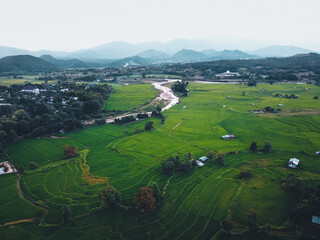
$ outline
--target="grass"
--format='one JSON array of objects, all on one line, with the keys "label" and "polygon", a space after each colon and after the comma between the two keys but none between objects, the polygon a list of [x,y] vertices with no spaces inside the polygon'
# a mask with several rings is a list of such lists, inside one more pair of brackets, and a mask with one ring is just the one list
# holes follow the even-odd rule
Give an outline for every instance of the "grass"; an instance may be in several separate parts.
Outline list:
[{"label": "grass", "polygon": [[150,102],[156,95],[158,91],[154,90],[151,84],[133,85],[126,85],[112,84],[113,89],[115,94],[111,94],[110,99],[105,102],[105,110],[110,111],[126,111],[132,109]]},{"label": "grass", "polygon": [[[0,77],[0,85],[7,86],[9,86],[15,84],[26,84],[24,83],[29,82],[33,84],[40,84],[44,83],[44,81],[40,81],[35,78],[37,78],[40,76],[36,75],[34,76],[21,76],[24,78],[19,79],[15,79],[11,77]],[[54,83],[57,81],[48,81],[48,83]]]},{"label": "grass", "polygon": [[[234,223],[236,230],[246,229],[246,214],[252,211],[256,212],[259,225],[270,224],[276,226],[284,225],[288,218],[289,212],[295,203],[294,197],[281,188],[281,179],[292,172],[298,179],[320,183],[320,158],[314,154],[320,149],[319,133],[320,129],[320,118],[317,112],[320,108],[317,100],[312,99],[314,95],[320,95],[320,90],[317,86],[286,84],[276,85],[258,84],[255,88],[242,85],[222,85],[189,83],[190,96],[181,99],[181,103],[163,113],[166,118],[165,123],[161,125],[161,120],[153,118],[155,129],[148,132],[136,133],[138,129],[143,129],[148,119],[123,126],[111,125],[92,127],[66,134],[68,138],[60,139],[40,139],[28,140],[11,145],[8,149],[9,157],[18,165],[25,167],[26,173],[22,175],[22,186],[26,195],[49,206],[49,213],[42,223],[60,225],[62,206],[70,204],[72,212],[72,225],[52,228],[45,227],[39,228],[26,223],[16,226],[15,232],[8,228],[0,233],[0,238],[15,239],[21,234],[37,239],[45,236],[49,239],[92,239],[210,239],[219,234],[221,226],[219,222],[226,219]],[[82,166],[77,159],[65,159],[62,153],[65,144],[77,145],[80,150],[89,149],[86,161],[88,175],[96,179],[105,179],[123,194],[122,209],[98,211],[100,204],[98,193],[107,183],[86,181]],[[161,162],[172,156],[178,155],[182,160],[185,154],[190,153],[196,158],[206,155],[208,150],[223,151],[227,153],[224,167],[219,167],[214,160],[190,173],[178,173],[170,177],[161,173]],[[141,103],[141,93],[147,99],[154,97],[155,92],[150,85],[115,85],[116,89],[107,104],[110,108],[124,111],[137,106]],[[126,210],[133,207],[133,197],[140,187],[150,182],[157,182],[164,195],[164,201],[155,211],[148,214],[140,214]],[[257,141],[260,149],[267,140],[272,141],[272,153],[248,152],[251,141]],[[263,108],[267,106],[276,107],[280,103],[284,104],[281,114],[253,114],[250,110]],[[301,160],[298,170],[287,169],[287,163],[290,157],[296,157]],[[299,94],[299,99],[282,99],[273,97],[275,93],[288,94]],[[250,169],[252,177],[246,181],[238,180],[239,172]],[[28,170],[28,164],[32,160],[40,166],[38,170]],[[236,140],[222,140],[221,136],[226,134],[236,134]],[[181,124],[170,132],[179,122]],[[305,109],[311,109],[307,114]]]},{"label": "grass", "polygon": [[38,208],[34,206],[26,200],[22,198],[18,195],[18,190],[16,184],[16,174],[9,174],[5,175],[0,175],[0,193],[1,191],[0,200],[0,225],[5,223],[19,220],[32,218],[36,217],[37,210]]}]

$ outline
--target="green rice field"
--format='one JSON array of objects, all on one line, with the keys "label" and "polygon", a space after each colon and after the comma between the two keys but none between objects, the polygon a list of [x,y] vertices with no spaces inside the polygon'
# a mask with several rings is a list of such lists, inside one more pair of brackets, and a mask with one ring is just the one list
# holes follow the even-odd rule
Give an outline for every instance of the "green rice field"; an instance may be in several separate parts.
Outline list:
[{"label": "green rice field", "polygon": [[[298,179],[320,183],[320,157],[314,153],[320,150],[320,102],[312,97],[320,95],[320,88],[313,85],[291,84],[258,84],[255,88],[244,85],[223,85],[196,83],[189,83],[190,95],[181,99],[181,102],[163,113],[166,122],[161,123],[161,119],[153,118],[155,130],[140,132],[149,119],[122,126],[111,124],[93,127],[68,133],[62,138],[30,139],[10,145],[7,150],[10,160],[25,170],[20,181],[23,193],[31,199],[48,207],[48,213],[39,220],[39,225],[32,223],[22,223],[10,226],[0,226],[0,239],[184,239],[215,239],[222,228],[220,222],[226,219],[234,224],[234,231],[239,232],[247,228],[247,214],[254,211],[260,226],[270,225],[276,228],[287,228],[289,212],[295,204],[295,197],[281,188],[281,179],[292,172]],[[9,192],[0,196],[0,224],[17,220],[32,218],[36,216],[38,207],[19,196],[16,186],[16,174],[0,176],[1,192]],[[100,210],[99,192],[106,184],[90,184],[84,178],[79,158],[65,159],[62,151],[66,144],[78,147],[79,151],[89,150],[86,162],[93,177],[106,177],[109,183],[122,193],[122,208]],[[149,85],[112,85],[115,90],[106,104],[106,110],[129,110],[155,97],[156,91]],[[190,153],[196,158],[206,155],[210,149],[215,152],[225,151],[225,166],[220,167],[214,159],[188,173],[177,173],[172,176],[167,176],[161,172],[161,163],[169,157],[178,155],[182,160],[185,154]],[[164,201],[153,212],[140,214],[135,211],[133,199],[135,193],[150,182],[156,182],[164,194]],[[272,153],[252,152],[248,150],[252,141],[256,141],[260,150],[266,141],[270,141],[272,145]],[[65,226],[61,226],[62,209],[66,205],[71,206],[71,222]],[[262,109],[267,106],[282,109],[279,113],[254,114],[250,111]],[[287,162],[292,156],[300,159],[299,169],[294,170],[287,168]],[[244,170],[250,170],[253,176],[247,180],[240,180],[237,175]],[[274,97],[275,93],[300,95],[298,99],[290,99]],[[237,137],[232,140],[222,140],[221,135],[233,134]],[[38,169],[32,170],[28,165],[31,161],[38,164]]]}]

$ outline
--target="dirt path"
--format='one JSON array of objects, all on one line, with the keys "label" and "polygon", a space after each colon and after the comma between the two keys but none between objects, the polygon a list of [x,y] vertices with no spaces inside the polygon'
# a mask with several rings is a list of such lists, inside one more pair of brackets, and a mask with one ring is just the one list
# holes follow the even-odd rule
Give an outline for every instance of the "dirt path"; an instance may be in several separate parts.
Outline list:
[{"label": "dirt path", "polygon": [[41,207],[46,209],[47,211],[49,208],[47,206],[39,203],[26,196],[23,192],[20,185],[20,176],[18,176],[16,181],[16,185],[18,190],[19,196],[23,198],[32,203],[32,204],[38,206],[36,207]]},{"label": "dirt path", "polygon": [[171,130],[169,134],[170,136],[171,134],[175,128],[177,128],[181,123],[182,122],[179,123],[171,129]]},{"label": "dirt path", "polygon": [[0,228],[2,226],[6,226],[13,225],[26,222],[31,222],[35,220],[36,218],[37,220],[36,216],[35,218],[26,219],[18,220],[10,222],[4,223],[5,224],[0,224]]}]

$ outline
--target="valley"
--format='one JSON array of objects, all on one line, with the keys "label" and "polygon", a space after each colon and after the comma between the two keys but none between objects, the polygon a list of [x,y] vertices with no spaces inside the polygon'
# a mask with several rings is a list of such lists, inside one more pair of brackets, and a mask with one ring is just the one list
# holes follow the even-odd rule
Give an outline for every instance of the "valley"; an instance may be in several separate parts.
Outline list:
[{"label": "valley", "polygon": [[[93,238],[98,239],[227,239],[221,221],[232,222],[234,235],[232,239],[241,239],[240,233],[247,228],[247,214],[254,212],[260,229],[267,231],[275,239],[289,239],[293,236],[291,212],[295,207],[298,200],[293,192],[285,189],[284,181],[288,175],[293,174],[300,183],[317,185],[320,181],[320,158],[315,154],[320,148],[320,118],[318,114],[320,103],[312,97],[320,95],[320,87],[313,85],[282,83],[273,85],[261,83],[251,87],[243,84],[210,84],[193,82],[188,84],[189,96],[179,98],[180,102],[162,112],[164,119],[153,117],[124,125],[109,124],[90,127],[60,135],[55,138],[41,138],[25,140],[9,145],[7,149],[7,156],[17,167],[22,167],[24,171],[19,177],[22,191],[29,198],[48,208],[47,212],[39,213],[39,207],[19,197],[15,174],[0,175],[0,183],[3,193],[0,198],[1,224],[28,219],[25,223],[0,226],[0,239],[9,239],[25,238],[34,239],[67,239],[72,236],[81,239]],[[151,84],[141,85],[120,85],[112,86],[116,89],[105,103],[107,107],[115,111],[131,111],[141,103],[141,94],[138,89],[144,88],[145,100],[156,96]],[[135,192],[152,182],[156,182],[163,195],[163,202],[149,213],[138,213],[133,202]],[[216,155],[202,166],[195,166],[189,172],[176,172],[172,175],[165,174],[162,170],[162,163],[171,156],[179,156],[181,162],[188,161],[186,155],[191,154],[193,160],[212,153]],[[99,193],[107,185],[111,185],[123,195],[120,208],[102,208]],[[70,206],[70,223],[61,227],[62,208],[66,205]],[[80,154],[71,158],[66,158],[63,152],[66,145],[76,146]],[[279,104],[283,105],[278,113],[252,113],[268,106],[277,109]],[[297,169],[288,169],[288,160],[293,157],[300,159],[300,163]],[[295,99],[274,97],[277,93],[300,96]],[[218,165],[218,152],[225,152],[224,165]],[[248,170],[253,175],[247,179],[240,179],[239,174]],[[262,151],[266,140],[272,144],[272,150],[267,152]],[[227,134],[234,134],[236,139],[224,140],[220,137]],[[145,131],[145,124],[153,120],[153,130]],[[259,148],[255,151],[249,151],[250,145],[254,140]],[[30,162],[34,162],[38,168],[32,169]],[[287,237],[283,238],[283,231]]]}]

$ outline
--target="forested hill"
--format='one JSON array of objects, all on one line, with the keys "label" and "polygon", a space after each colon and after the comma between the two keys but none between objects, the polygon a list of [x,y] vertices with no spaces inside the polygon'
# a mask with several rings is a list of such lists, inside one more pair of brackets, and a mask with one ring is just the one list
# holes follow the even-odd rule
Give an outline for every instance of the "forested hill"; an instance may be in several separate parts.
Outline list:
[{"label": "forested hill", "polygon": [[14,56],[10,56],[0,59],[0,72],[18,72],[16,73],[23,72],[33,73],[42,72],[49,72],[56,71],[60,69],[58,66],[48,62],[43,59],[29,55],[18,55]]},{"label": "forested hill", "polygon": [[203,70],[209,69],[213,69],[217,72],[223,72],[227,70],[236,71],[240,68],[246,68],[254,73],[256,68],[261,72],[261,69],[267,70],[286,69],[291,69],[297,71],[303,69],[312,71],[315,73],[320,74],[320,54],[314,53],[308,53],[306,54],[299,54],[294,56],[281,58],[275,58],[277,57],[260,59],[238,60],[225,60],[205,62],[184,64],[183,66],[184,68],[191,67],[194,69]]},{"label": "forested hill", "polygon": [[97,67],[101,67],[104,65],[97,63],[89,62],[85,62],[78,59],[66,59],[68,60],[59,59],[55,58],[50,55],[42,55],[41,58],[48,62],[58,66],[62,68],[88,68]]}]

